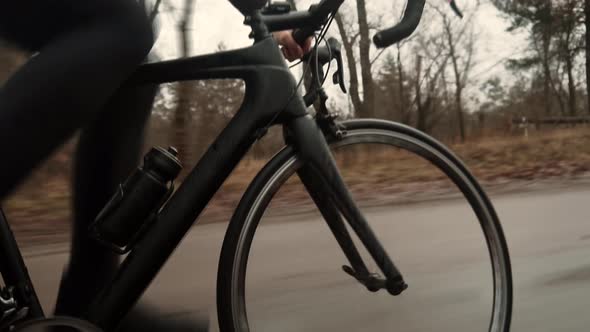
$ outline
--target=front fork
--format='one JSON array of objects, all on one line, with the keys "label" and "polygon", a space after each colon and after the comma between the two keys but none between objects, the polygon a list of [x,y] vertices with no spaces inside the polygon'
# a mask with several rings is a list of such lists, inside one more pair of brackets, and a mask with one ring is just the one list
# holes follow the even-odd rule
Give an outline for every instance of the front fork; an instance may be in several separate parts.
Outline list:
[{"label": "front fork", "polygon": [[[407,288],[402,276],[383,248],[360,211],[345,184],[330,151],[324,135],[315,120],[310,116],[303,116],[292,120],[286,124],[286,137],[296,150],[304,164],[298,172],[299,177],[322,214],[352,267],[343,266],[344,270],[372,291],[385,289],[393,295],[398,295]],[[340,215],[345,218],[383,273],[386,279],[382,279],[369,272],[353,242]]]}]

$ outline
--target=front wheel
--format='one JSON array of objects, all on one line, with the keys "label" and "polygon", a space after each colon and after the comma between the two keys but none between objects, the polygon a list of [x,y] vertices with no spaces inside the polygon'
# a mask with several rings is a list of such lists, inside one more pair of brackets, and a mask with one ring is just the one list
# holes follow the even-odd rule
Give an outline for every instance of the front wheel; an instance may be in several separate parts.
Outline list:
[{"label": "front wheel", "polygon": [[[244,195],[231,221],[225,237],[219,263],[217,293],[219,323],[221,332],[305,331],[509,331],[512,302],[511,267],[505,238],[494,208],[480,186],[457,157],[436,140],[407,126],[382,120],[354,120],[341,123],[347,131],[344,138],[330,142],[331,151],[352,194],[388,254],[395,262],[410,286],[401,296],[395,297],[383,291],[371,293],[342,271],[341,265],[348,263],[299,180],[296,173],[303,164],[291,148],[287,147],[275,156],[256,177]],[[355,242],[366,262],[369,256],[356,238]]]}]

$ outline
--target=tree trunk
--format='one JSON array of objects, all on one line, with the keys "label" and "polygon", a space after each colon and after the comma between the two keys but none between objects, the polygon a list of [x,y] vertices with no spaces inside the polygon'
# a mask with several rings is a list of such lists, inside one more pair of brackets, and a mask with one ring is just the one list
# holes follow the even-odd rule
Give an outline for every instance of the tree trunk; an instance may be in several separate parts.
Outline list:
[{"label": "tree trunk", "polygon": [[479,127],[479,136],[482,137],[485,135],[485,124],[486,116],[485,112],[481,111],[477,112]]},{"label": "tree trunk", "polygon": [[585,0],[585,22],[586,30],[585,34],[586,46],[585,44],[586,52],[586,81],[587,89],[588,107],[587,112],[590,113],[590,0]]},{"label": "tree trunk", "polygon": [[355,112],[357,116],[362,113],[363,103],[360,98],[359,92],[358,75],[356,65],[356,60],[354,56],[353,44],[351,38],[350,40],[344,27],[344,23],[340,14],[336,14],[335,18],[341,37],[347,61],[348,70],[350,77],[349,93]]},{"label": "tree trunk", "polygon": [[566,60],[566,64],[568,77],[569,102],[569,106],[570,116],[575,116],[576,114],[576,94],[575,81],[573,71],[573,59],[568,55],[565,60]]},{"label": "tree trunk", "polygon": [[447,40],[449,44],[450,57],[452,61],[455,78],[456,91],[455,92],[455,109],[459,127],[459,131],[461,142],[465,142],[466,138],[463,109],[462,106],[462,95],[463,85],[461,76],[461,72],[459,70],[453,35],[451,30],[450,23],[445,18],[445,29],[447,36]]},{"label": "tree trunk", "polygon": [[416,72],[415,87],[416,103],[417,111],[416,128],[421,131],[425,131],[426,125],[426,111],[423,103],[422,102],[422,96],[421,92],[420,79],[422,71],[422,58],[419,54],[416,59],[416,69],[415,67]]},{"label": "tree trunk", "polygon": [[357,0],[357,7],[360,39],[359,40],[359,51],[361,68],[361,72],[363,88],[363,101],[362,114],[359,116],[366,117],[372,117],[374,114],[374,101],[375,97],[374,92],[374,84],[372,76],[370,52],[371,41],[369,35],[369,28],[367,20],[367,14],[365,4],[365,0]]},{"label": "tree trunk", "polygon": [[[174,146],[178,149],[180,158],[187,163],[193,162],[191,153],[189,152],[190,148],[188,144],[189,142],[188,128],[190,120],[190,98],[191,82],[177,82],[177,104],[173,119],[172,140]],[[185,0],[183,16],[178,26],[180,38],[181,56],[186,58],[191,54],[190,45],[189,32],[188,28],[192,14],[193,4],[193,0]]]},{"label": "tree trunk", "polygon": [[[558,85],[557,87],[553,79],[551,79],[551,85],[554,93],[557,99],[558,105],[560,110],[560,114],[563,116],[567,116],[567,112],[564,100],[563,99],[563,94],[565,94],[562,83],[562,78],[557,78]],[[560,71],[558,67],[557,72]]]},{"label": "tree trunk", "polygon": [[464,117],[462,105],[462,88],[458,87],[456,91],[456,98],[455,96],[456,102],[456,115],[458,119],[461,141],[463,144],[466,140],[466,134],[465,130]]},{"label": "tree trunk", "polygon": [[544,88],[544,97],[543,95],[544,103],[544,110],[545,116],[551,116],[551,96],[550,92],[551,86],[551,73],[549,64],[550,62],[550,58],[549,54],[550,50],[550,43],[551,37],[549,29],[544,28],[543,31],[543,58]]},{"label": "tree trunk", "polygon": [[398,82],[398,92],[399,96],[398,97],[399,107],[401,118],[401,122],[405,124],[409,125],[410,121],[410,113],[406,106],[403,82],[403,70],[401,58],[401,51],[399,43],[397,46],[397,60]]}]

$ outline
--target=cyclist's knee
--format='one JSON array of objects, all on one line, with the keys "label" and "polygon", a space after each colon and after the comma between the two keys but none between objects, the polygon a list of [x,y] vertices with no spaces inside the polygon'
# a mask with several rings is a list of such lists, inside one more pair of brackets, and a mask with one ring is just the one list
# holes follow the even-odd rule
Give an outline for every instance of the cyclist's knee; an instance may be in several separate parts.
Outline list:
[{"label": "cyclist's knee", "polygon": [[132,4],[127,3],[119,9],[116,16],[109,19],[117,25],[115,29],[116,34],[114,42],[118,43],[117,47],[120,51],[118,56],[123,56],[139,63],[145,59],[152,48],[155,41],[154,33],[152,24],[144,10],[136,3]]},{"label": "cyclist's knee", "polygon": [[141,60],[144,60],[152,48],[154,44],[155,40],[154,32],[152,22],[148,18],[144,10],[140,9],[137,14],[139,16],[132,23],[133,25],[131,30],[137,32],[135,41],[133,46],[139,54],[141,56]]}]

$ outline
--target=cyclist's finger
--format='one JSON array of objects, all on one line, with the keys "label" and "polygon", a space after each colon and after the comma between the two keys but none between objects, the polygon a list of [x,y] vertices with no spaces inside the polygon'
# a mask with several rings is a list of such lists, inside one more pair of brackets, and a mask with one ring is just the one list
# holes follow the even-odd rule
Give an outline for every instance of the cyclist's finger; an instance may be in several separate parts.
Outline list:
[{"label": "cyclist's finger", "polygon": [[290,53],[289,49],[286,47],[282,47],[281,50],[283,54],[283,55],[287,60],[292,61],[292,57],[293,58],[291,54]]},{"label": "cyclist's finger", "polygon": [[291,50],[290,49],[290,54],[294,56],[294,59],[291,60],[302,58],[304,54],[303,50],[298,44],[294,44]]},{"label": "cyclist's finger", "polygon": [[308,53],[311,49],[313,39],[310,37],[305,41],[303,46],[302,48],[303,54],[304,54]]},{"label": "cyclist's finger", "polygon": [[298,46],[296,47],[290,47],[292,48],[287,47],[288,53],[288,60],[290,61],[294,61],[303,57],[303,53],[302,49]]}]

